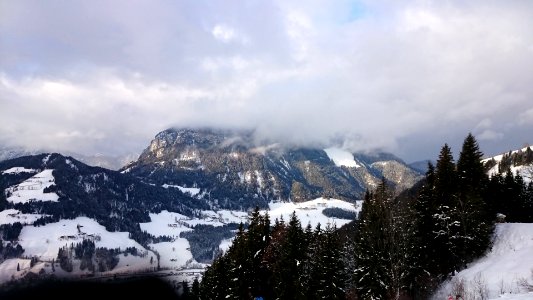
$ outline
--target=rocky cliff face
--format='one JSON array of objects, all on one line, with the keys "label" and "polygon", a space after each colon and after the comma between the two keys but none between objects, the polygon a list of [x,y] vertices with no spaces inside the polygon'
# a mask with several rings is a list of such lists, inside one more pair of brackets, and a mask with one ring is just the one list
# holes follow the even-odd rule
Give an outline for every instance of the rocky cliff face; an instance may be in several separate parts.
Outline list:
[{"label": "rocky cliff face", "polygon": [[228,131],[208,129],[168,129],[158,134],[137,160],[121,170],[152,184],[177,188],[192,187],[201,189],[196,197],[208,200],[212,207],[234,209],[244,209],[256,206],[266,207],[268,202],[273,200],[292,201],[303,201],[322,196],[351,200],[359,199],[364,191],[375,186],[382,176],[401,189],[409,187],[420,178],[420,174],[409,167],[399,159],[389,154],[372,155],[352,155],[355,163],[350,166],[336,164],[323,149],[299,148],[289,148],[279,144],[259,145],[253,143],[253,133],[248,131]]}]

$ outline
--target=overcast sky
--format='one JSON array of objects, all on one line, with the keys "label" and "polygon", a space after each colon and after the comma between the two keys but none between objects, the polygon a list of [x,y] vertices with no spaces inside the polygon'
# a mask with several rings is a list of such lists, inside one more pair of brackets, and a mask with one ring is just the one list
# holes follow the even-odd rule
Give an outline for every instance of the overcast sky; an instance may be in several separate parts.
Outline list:
[{"label": "overcast sky", "polygon": [[35,149],[45,148],[89,154],[100,153],[112,155],[140,152],[158,132],[172,126],[211,126],[228,128],[256,128],[259,138],[309,145],[336,143],[355,151],[380,149],[392,152],[409,161],[436,157],[442,144],[448,142],[456,155],[465,136],[470,132],[476,136],[484,152],[491,155],[533,143],[533,1],[494,0],[452,1],[270,1],[107,1],[48,1],[0,0],[0,143],[6,146],[23,146]]}]

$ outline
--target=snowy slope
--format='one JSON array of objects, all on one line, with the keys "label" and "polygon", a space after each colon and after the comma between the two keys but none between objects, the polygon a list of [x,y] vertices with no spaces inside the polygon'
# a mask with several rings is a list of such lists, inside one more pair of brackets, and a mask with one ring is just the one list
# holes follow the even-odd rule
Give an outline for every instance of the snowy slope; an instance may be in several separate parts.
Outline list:
[{"label": "snowy slope", "polygon": [[[18,258],[5,260],[0,265],[0,284],[12,278],[10,277],[19,278],[30,272],[38,273],[43,268],[47,273],[51,272],[51,261],[57,258],[59,248],[72,244],[80,243],[85,239],[90,239],[94,241],[96,247],[103,247],[111,249],[116,248],[120,248],[123,250],[128,247],[133,247],[137,248],[139,253],[146,254],[144,257],[120,254],[118,265],[108,274],[119,273],[130,273],[144,271],[154,267],[150,263],[150,257],[156,257],[154,253],[146,249],[135,241],[129,238],[129,232],[109,232],[101,225],[94,220],[86,217],[79,217],[72,220],[61,220],[55,223],[50,223],[40,227],[24,226],[19,236],[19,243],[24,249],[24,257],[36,257],[40,262],[31,269],[29,265],[29,259]],[[54,275],[59,276],[75,278],[87,273],[89,271],[80,271],[75,264],[74,271],[70,273],[63,271],[57,264]],[[17,264],[20,266],[21,270],[17,271]]]},{"label": "snowy slope", "polygon": [[314,228],[319,222],[324,229],[327,223],[334,224],[339,228],[352,221],[350,220],[326,217],[323,213],[324,208],[339,208],[350,211],[356,212],[360,212],[362,203],[359,201],[355,204],[340,200],[334,199],[317,198],[317,199],[300,203],[286,202],[272,202],[269,204],[270,210],[269,212],[271,223],[274,224],[276,218],[282,218],[286,221],[289,220],[292,213],[294,211],[299,219],[304,228],[309,223]]},{"label": "snowy slope", "polygon": [[464,300],[474,299],[475,294],[479,294],[480,285],[489,299],[533,299],[533,293],[529,293],[519,284],[523,280],[527,280],[530,285],[533,285],[533,223],[506,223],[497,225],[495,232],[493,248],[486,256],[474,262],[466,269],[455,275],[453,279],[445,284],[436,294],[432,299],[444,299],[452,291],[458,282],[463,282],[466,287],[466,292],[464,292]]},{"label": "snowy slope", "polygon": [[[529,183],[529,182],[533,181],[533,166],[529,165],[523,165],[521,166],[511,166],[510,168],[514,175],[520,174],[520,175],[524,180],[525,183]],[[499,173],[498,166],[498,165],[493,166],[488,172],[488,175],[491,176],[495,175]]]},{"label": "snowy slope", "polygon": [[324,150],[329,158],[338,166],[354,167],[356,168],[361,166],[355,161],[354,156],[353,154],[347,151],[337,148],[326,148],[328,149],[324,149]]},{"label": "snowy slope", "polygon": [[7,210],[0,211],[0,225],[5,224],[12,224],[16,222],[18,222],[24,225],[27,224],[31,224],[44,215],[38,214],[24,214],[19,211],[15,209],[5,209]]},{"label": "snowy slope", "polygon": [[[6,199],[10,202],[15,203],[26,203],[30,201],[49,201],[58,202],[59,196],[55,193],[45,193],[44,189],[53,185],[55,180],[52,174],[53,170],[51,169],[46,169],[21,183],[6,189],[6,193],[12,194]],[[13,168],[6,171],[14,172],[19,171],[24,168],[19,168],[15,170]]]},{"label": "snowy slope", "polygon": [[[79,217],[72,220],[61,220],[55,223],[50,223],[40,227],[26,226],[22,229],[19,238],[19,243],[25,250],[24,254],[28,256],[36,256],[44,260],[49,260],[56,258],[59,248],[72,243],[79,243],[85,238],[90,239],[94,239],[96,247],[117,248],[125,249],[127,247],[134,247],[140,250],[146,250],[140,244],[129,238],[129,232],[109,232],[101,225],[94,220],[86,217]],[[81,227],[78,232],[78,225]]]},{"label": "snowy slope", "polygon": [[[511,166],[511,170],[515,175],[520,174],[523,178],[526,183],[533,181],[533,165],[523,165],[521,166]],[[491,176],[498,174],[499,170],[498,169],[498,165],[502,160],[503,156],[509,152],[492,157],[481,160],[485,163],[493,159],[494,159],[497,164],[488,171],[488,175]],[[512,153],[525,152],[528,147],[524,147],[524,148],[510,152]]]}]

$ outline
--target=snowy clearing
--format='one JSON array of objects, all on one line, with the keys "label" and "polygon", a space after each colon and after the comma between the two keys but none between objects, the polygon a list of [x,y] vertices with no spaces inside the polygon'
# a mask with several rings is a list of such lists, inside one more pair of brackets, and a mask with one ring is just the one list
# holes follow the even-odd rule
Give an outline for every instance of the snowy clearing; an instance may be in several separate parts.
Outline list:
[{"label": "snowy clearing", "polygon": [[47,169],[35,175],[21,183],[17,185],[10,187],[6,189],[6,193],[11,195],[6,199],[10,202],[15,203],[26,203],[32,201],[47,201],[58,202],[59,196],[55,193],[45,193],[44,189],[54,185],[55,180],[52,174],[53,169]]},{"label": "snowy clearing", "polygon": [[468,268],[456,274],[452,280],[444,284],[438,292],[434,295],[433,299],[444,299],[457,283],[463,281],[467,291],[463,299],[474,299],[474,295],[479,292],[479,286],[486,292],[486,296],[490,299],[533,299],[533,294],[526,291],[520,284],[523,279],[533,286],[533,223],[505,223],[503,224],[497,224],[494,237],[494,246],[486,256],[470,264]]},{"label": "snowy clearing", "polygon": [[[287,223],[293,211],[295,212],[303,227],[310,223],[313,228],[319,223],[320,223],[323,229],[327,223],[336,224],[337,228],[338,228],[352,221],[347,219],[331,218],[327,217],[323,213],[324,208],[338,208],[359,213],[361,209],[362,202],[358,200],[356,204],[336,199],[317,198],[317,199],[299,203],[285,202],[271,202],[269,205],[270,209],[269,213],[272,225],[274,223],[276,218],[281,218],[281,215]],[[263,214],[266,211],[262,211]]]},{"label": "snowy clearing", "polygon": [[164,210],[158,214],[150,213],[149,215],[152,222],[144,223],[140,223],[141,229],[155,236],[162,236],[179,237],[180,233],[187,231],[192,231],[191,227],[185,222],[192,220],[188,217],[178,213],[170,212]]},{"label": "snowy clearing", "polygon": [[194,261],[192,255],[190,251],[190,246],[188,240],[181,238],[177,238],[170,242],[163,242],[149,245],[149,249],[150,248],[156,251],[160,254],[160,263],[161,267],[166,268],[181,268]]},{"label": "snowy clearing", "polygon": [[14,167],[9,169],[8,169],[2,172],[2,174],[11,174],[28,173],[36,173],[39,171],[34,169],[29,169],[22,167]]},{"label": "snowy clearing", "polygon": [[7,224],[12,224],[16,222],[19,222],[24,225],[27,224],[32,224],[38,219],[46,215],[36,214],[24,214],[19,211],[15,209],[5,209],[7,210],[0,211],[0,225]]},{"label": "snowy clearing", "polygon": [[164,184],[161,186],[164,188],[178,188],[182,193],[187,194],[188,194],[193,197],[200,193],[200,188],[191,188],[183,187],[178,185],[174,185]]},{"label": "snowy clearing", "polygon": [[345,150],[344,150],[337,148],[328,148],[323,150],[327,153],[327,155],[337,166],[356,167],[356,168],[361,166],[355,160],[353,154]]}]

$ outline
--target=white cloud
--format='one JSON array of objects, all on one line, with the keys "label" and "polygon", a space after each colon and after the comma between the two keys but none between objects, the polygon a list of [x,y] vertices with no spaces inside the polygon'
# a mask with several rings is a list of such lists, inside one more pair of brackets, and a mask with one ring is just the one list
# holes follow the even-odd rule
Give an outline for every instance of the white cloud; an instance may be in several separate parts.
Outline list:
[{"label": "white cloud", "polygon": [[477,138],[481,141],[485,141],[500,140],[504,137],[503,133],[502,133],[488,129],[477,135]]},{"label": "white cloud", "polygon": [[226,25],[222,24],[219,24],[213,27],[212,33],[215,38],[223,42],[229,42],[235,38],[236,36],[235,31],[231,28]]}]

